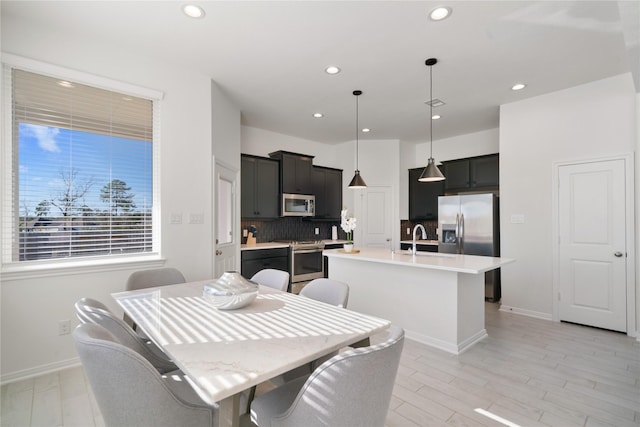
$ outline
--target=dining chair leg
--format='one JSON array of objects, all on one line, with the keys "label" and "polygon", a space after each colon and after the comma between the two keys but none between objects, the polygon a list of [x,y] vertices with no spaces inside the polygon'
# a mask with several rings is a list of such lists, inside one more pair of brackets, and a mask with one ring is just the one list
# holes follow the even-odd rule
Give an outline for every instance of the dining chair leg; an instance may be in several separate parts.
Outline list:
[{"label": "dining chair leg", "polygon": [[249,392],[249,394],[247,400],[246,411],[243,413],[249,414],[250,412],[250,407],[252,402],[255,397],[256,390],[257,386],[252,386]]}]

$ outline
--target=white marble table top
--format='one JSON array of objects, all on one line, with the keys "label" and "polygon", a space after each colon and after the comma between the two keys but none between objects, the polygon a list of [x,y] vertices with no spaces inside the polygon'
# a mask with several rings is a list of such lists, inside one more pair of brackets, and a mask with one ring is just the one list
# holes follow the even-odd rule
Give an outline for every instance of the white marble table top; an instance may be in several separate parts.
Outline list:
[{"label": "white marble table top", "polygon": [[323,255],[330,257],[337,257],[357,261],[362,261],[382,263],[404,266],[448,271],[461,273],[478,274],[495,269],[507,264],[516,261],[509,258],[478,256],[428,252],[418,252],[415,256],[406,251],[397,251],[393,252],[385,248],[370,248],[366,247],[362,248],[356,247],[359,252],[345,253],[342,249],[323,250]]},{"label": "white marble table top", "polygon": [[389,327],[388,321],[326,304],[311,299],[261,286],[257,298],[249,305],[240,309],[227,311],[214,308],[203,296],[203,288],[211,280],[111,294],[141,329],[151,337],[197,385],[196,389],[205,402],[212,404],[336,350],[377,333]]}]

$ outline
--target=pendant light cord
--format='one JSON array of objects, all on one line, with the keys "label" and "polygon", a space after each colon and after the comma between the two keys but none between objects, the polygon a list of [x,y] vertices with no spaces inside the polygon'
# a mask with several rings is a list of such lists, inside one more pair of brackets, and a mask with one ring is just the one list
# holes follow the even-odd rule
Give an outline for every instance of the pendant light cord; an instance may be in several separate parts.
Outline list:
[{"label": "pendant light cord", "polygon": [[430,109],[430,158],[433,158],[432,154],[433,148],[433,116],[432,112],[433,108],[432,82],[432,66],[429,66],[430,72],[430,99],[429,103]]},{"label": "pendant light cord", "polygon": [[[359,103],[358,99],[359,95],[358,93],[356,96],[356,129],[355,127],[356,133],[356,170],[359,170],[359,161],[358,157],[359,151],[359,131],[358,133],[359,125]],[[354,94],[356,93],[355,91]]]}]

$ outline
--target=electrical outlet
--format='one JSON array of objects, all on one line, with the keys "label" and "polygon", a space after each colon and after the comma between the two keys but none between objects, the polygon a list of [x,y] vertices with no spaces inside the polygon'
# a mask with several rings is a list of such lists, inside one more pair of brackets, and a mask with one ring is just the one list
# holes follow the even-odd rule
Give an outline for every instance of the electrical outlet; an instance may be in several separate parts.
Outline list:
[{"label": "electrical outlet", "polygon": [[319,228],[315,228],[315,235],[319,235]]},{"label": "electrical outlet", "polygon": [[182,224],[182,214],[180,213],[172,213],[170,217],[170,220],[171,224]]},{"label": "electrical outlet", "polygon": [[65,335],[70,333],[70,320],[60,320],[58,324],[58,331],[59,335]]},{"label": "electrical outlet", "polygon": [[410,235],[411,233],[409,226],[406,230],[407,235]]},{"label": "electrical outlet", "polygon": [[243,237],[248,237],[248,231],[247,229],[243,229]]}]

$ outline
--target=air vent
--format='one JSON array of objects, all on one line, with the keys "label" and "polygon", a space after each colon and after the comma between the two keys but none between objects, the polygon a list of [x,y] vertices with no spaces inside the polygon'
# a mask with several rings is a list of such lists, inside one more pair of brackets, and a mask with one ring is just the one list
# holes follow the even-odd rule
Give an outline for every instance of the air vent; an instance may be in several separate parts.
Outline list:
[{"label": "air vent", "polygon": [[429,106],[435,107],[439,107],[444,105],[446,104],[442,101],[436,98],[429,101],[425,101],[425,104]]}]

